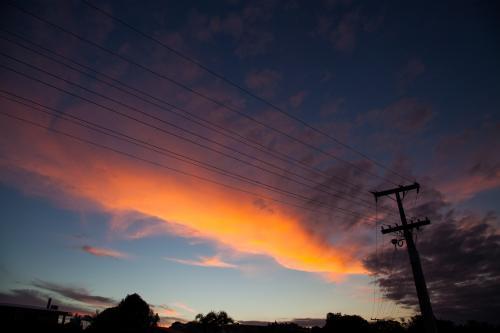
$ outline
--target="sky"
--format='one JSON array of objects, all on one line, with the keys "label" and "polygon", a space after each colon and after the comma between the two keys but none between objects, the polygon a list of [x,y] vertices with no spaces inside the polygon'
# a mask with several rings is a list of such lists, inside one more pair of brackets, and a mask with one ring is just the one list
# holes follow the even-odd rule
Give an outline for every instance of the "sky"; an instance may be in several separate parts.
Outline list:
[{"label": "sky", "polygon": [[23,1],[2,3],[0,41],[0,200],[2,208],[0,230],[0,302],[44,305],[49,296],[64,309],[84,313],[112,306],[126,295],[137,291],[159,314],[163,323],[192,320],[196,314],[223,309],[238,321],[295,321],[305,324],[321,323],[327,312],[358,314],[368,319],[409,317],[419,309],[405,247],[395,247],[380,232],[381,225],[400,223],[395,201],[382,197],[376,204],[371,192],[419,182],[421,189],[407,193],[403,200],[409,219],[429,218],[432,224],[414,233],[436,316],[443,319],[496,321],[500,305],[500,224],[499,220],[500,178],[500,56],[498,4],[493,1],[391,2],[339,1],[73,1]]}]

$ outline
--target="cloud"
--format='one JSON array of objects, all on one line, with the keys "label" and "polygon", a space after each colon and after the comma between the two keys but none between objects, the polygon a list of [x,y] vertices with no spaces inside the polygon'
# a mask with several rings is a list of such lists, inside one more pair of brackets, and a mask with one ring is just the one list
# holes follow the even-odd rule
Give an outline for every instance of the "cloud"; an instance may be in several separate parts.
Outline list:
[{"label": "cloud", "polygon": [[431,105],[421,102],[414,98],[402,98],[381,109],[375,109],[359,116],[357,120],[359,124],[365,124],[373,126],[373,124],[379,124],[384,127],[392,130],[396,129],[401,132],[405,132],[413,134],[424,129],[429,123],[435,115],[432,109]]},{"label": "cloud", "polygon": [[475,195],[484,191],[496,188],[500,186],[500,165],[488,170],[489,177],[482,174],[467,174],[459,178],[443,182],[439,186],[440,190],[447,194],[446,196],[448,201],[455,202],[461,202],[475,196]]},{"label": "cloud", "polygon": [[184,303],[180,302],[174,302],[172,305],[175,307],[179,308],[190,313],[196,313],[197,311]]},{"label": "cloud", "polygon": [[218,16],[212,17],[209,24],[210,29],[213,33],[217,33],[222,32],[232,36],[232,37],[236,39],[240,37],[243,31],[243,20],[241,16],[235,13],[229,13],[228,15],[222,18]]},{"label": "cloud", "polygon": [[234,52],[238,57],[243,58],[264,54],[268,51],[274,39],[274,35],[267,26],[271,19],[274,5],[272,2],[263,2],[261,3],[250,3],[237,11],[233,11],[223,14],[210,17],[199,13],[195,10],[190,13],[188,20],[188,29],[190,33],[199,39],[206,42],[210,42],[218,35],[230,36],[234,44]]},{"label": "cloud", "polygon": [[271,28],[269,27],[273,14],[275,3],[271,1],[258,2],[251,2],[243,8],[241,15],[244,23],[242,32],[237,41],[237,45],[235,50],[235,54],[240,57],[243,58],[264,54],[269,51],[275,38]]},{"label": "cloud", "polygon": [[0,301],[5,303],[16,304],[32,305],[39,306],[46,306],[49,296],[37,290],[31,289],[13,289],[8,292],[0,292]]},{"label": "cloud", "polygon": [[85,245],[81,247],[83,251],[92,255],[102,257],[110,257],[118,259],[124,259],[129,258],[129,255],[125,253],[119,251],[106,248],[95,247],[87,245]]},{"label": "cloud", "polygon": [[308,92],[304,90],[300,91],[290,97],[290,105],[294,108],[299,108],[303,103],[308,94]]},{"label": "cloud", "polygon": [[344,98],[334,98],[327,101],[321,105],[320,110],[320,115],[325,118],[330,117],[338,113],[344,109],[345,103],[346,102]]},{"label": "cloud", "polygon": [[39,280],[33,281],[33,286],[44,290],[53,292],[58,294],[69,299],[90,305],[95,306],[101,307],[105,307],[114,306],[117,302],[113,299],[108,297],[93,295],[85,288],[73,287],[58,284]]},{"label": "cloud", "polygon": [[[316,27],[313,34],[326,40],[332,44],[335,49],[344,53],[351,52],[356,46],[360,34],[365,33],[374,33],[382,24],[385,17],[382,9],[376,12],[366,10],[362,6],[352,5],[349,1],[343,4],[326,5],[321,15],[317,17]],[[331,10],[338,6],[343,8]]]},{"label": "cloud", "polygon": [[165,259],[171,261],[187,265],[199,266],[206,267],[229,268],[237,268],[237,266],[223,261],[219,258],[220,257],[215,256],[213,257],[202,257],[201,256],[199,260],[190,260],[166,257]]},{"label": "cloud", "polygon": [[444,135],[437,141],[432,162],[432,167],[429,172],[435,181],[437,187],[446,197],[449,202],[458,203],[471,198],[484,191],[500,187],[500,156],[496,153],[500,148],[500,123],[488,121],[477,127],[467,128],[462,131]]},{"label": "cloud", "polygon": [[265,95],[270,96],[274,94],[279,82],[282,78],[281,74],[274,70],[269,69],[259,70],[260,71],[255,70],[248,73],[245,79],[245,83],[249,88]]},{"label": "cloud", "polygon": [[350,12],[345,14],[341,17],[339,22],[335,28],[330,32],[330,40],[337,49],[343,51],[348,51],[353,49],[355,45],[356,41],[356,36],[358,28],[359,20],[359,12]]},{"label": "cloud", "polygon": [[161,316],[172,317],[177,316],[179,315],[177,311],[167,305],[154,305],[153,308],[153,310],[159,314]]},{"label": "cloud", "polygon": [[[153,311],[159,315],[160,319],[159,326],[165,327],[169,327],[172,323],[177,322],[185,323],[185,322],[191,321],[180,314],[174,307],[180,308],[186,312],[195,313],[195,311],[185,305],[181,303],[173,303],[172,306],[167,305],[163,304],[159,305],[150,305]],[[185,306],[181,308],[179,305]],[[190,310],[191,311],[187,311],[186,308]]]},{"label": "cloud", "polygon": [[[0,139],[0,149],[4,157],[3,168],[11,171],[5,181],[37,193],[51,197],[54,193],[75,205],[82,200],[92,202],[100,209],[110,212],[134,212],[160,220],[169,225],[174,233],[178,225],[184,236],[186,230],[192,230],[196,237],[212,240],[241,252],[269,255],[284,267],[312,272],[323,272],[360,273],[364,271],[359,260],[355,258],[356,250],[349,245],[339,248],[325,242],[321,235],[313,235],[300,223],[300,216],[295,215],[292,209],[266,200],[273,213],[255,206],[254,197],[173,173],[167,172],[163,169],[71,141],[63,140],[58,135],[24,126],[7,126],[8,122],[2,122],[1,129],[10,134]],[[164,136],[150,131],[145,132],[143,127],[115,120],[115,125],[149,136],[152,141],[164,142]],[[114,250],[95,248],[87,245],[83,250],[94,255],[102,255],[124,258],[125,254]],[[73,126],[66,128],[64,123],[57,123],[58,128],[80,136],[89,134]],[[186,171],[213,178],[213,175],[194,167],[184,165],[176,165]],[[190,150],[200,158],[204,158],[207,153],[179,143],[178,149]],[[149,158],[165,163],[166,158],[150,153]],[[11,143],[13,139],[19,139],[17,148],[13,149]],[[257,193],[266,193],[262,189],[252,188]],[[84,112],[89,111],[83,108],[71,112]],[[127,151],[134,153],[134,148],[128,146]],[[138,150],[137,154],[144,154],[144,150]],[[168,165],[176,167],[175,162]],[[42,123],[48,119],[41,118]],[[24,114],[21,109],[18,114]],[[262,233],[264,225],[266,232]]]},{"label": "cloud", "polygon": [[396,75],[397,83],[400,89],[404,89],[414,81],[425,72],[426,67],[420,59],[416,58],[411,58],[406,64]]},{"label": "cloud", "polygon": [[[500,310],[500,264],[497,258],[500,251],[500,235],[497,228],[499,221],[497,216],[490,214],[482,216],[468,214],[461,216],[449,208],[438,192],[434,192],[429,200],[424,201],[417,209],[417,216],[431,215],[431,225],[426,227],[418,237],[417,244],[434,311],[438,318],[460,321],[471,319],[490,322],[499,322],[498,314]],[[393,261],[389,250],[377,257],[374,253],[365,260],[367,268],[373,272],[386,298],[396,301],[401,306],[417,309],[418,304],[410,266],[403,248],[400,255],[402,260]]]},{"label": "cloud", "polygon": [[49,298],[52,298],[52,304],[58,306],[60,310],[67,311],[74,313],[78,313],[84,315],[91,315],[94,313],[94,309],[90,309],[87,307],[78,306],[74,304],[70,304],[59,299],[53,295],[49,293],[42,292],[38,290],[34,289],[12,289],[6,292],[0,292],[0,302],[4,303],[20,305],[27,305],[34,306],[45,307],[47,303]]},{"label": "cloud", "polygon": [[[2,100],[1,105],[6,111],[50,127],[95,141],[160,164],[254,192],[256,196],[234,191],[224,187],[194,179],[171,171],[67,139],[45,130],[38,129],[15,121],[0,121],[0,152],[2,157],[0,179],[28,193],[49,197],[62,206],[77,209],[84,204],[94,210],[104,211],[114,216],[133,212],[153,221],[138,221],[131,223],[125,219],[112,221],[111,232],[126,234],[130,238],[162,235],[166,232],[185,237],[201,238],[240,252],[268,256],[284,267],[315,273],[357,274],[365,271],[360,261],[356,243],[337,244],[332,232],[326,233],[318,232],[318,225],[342,223],[344,219],[334,214],[320,217],[264,198],[256,199],[260,196],[270,196],[268,191],[171,158],[64,122],[60,117],[50,117]],[[171,149],[260,181],[293,190],[307,198],[314,198],[315,188],[294,184],[282,177],[284,168],[272,174],[261,172],[245,163],[240,163],[128,119],[72,99],[71,103],[62,103],[66,98],[32,83],[8,76],[5,81],[19,93],[49,105],[65,105],[60,115],[69,114],[81,117],[149,142],[155,145]],[[290,142],[243,120],[228,116],[233,130],[248,137],[253,133],[256,139],[284,153],[289,153],[301,160],[305,155],[303,147]],[[148,104],[147,110],[161,118],[190,128],[239,151],[262,157],[260,153],[199,126],[184,123],[175,116],[155,109]],[[226,120],[225,114],[218,107],[183,93],[175,101],[205,115],[222,114],[218,119]],[[279,124],[286,133],[297,134],[305,139],[320,140],[309,132],[301,132],[299,126],[286,122],[281,115],[262,113],[265,123]],[[111,249],[99,248],[87,244],[82,250],[92,255],[126,258],[127,254]],[[151,89],[153,95],[169,94],[171,90],[154,80],[148,81],[139,75],[136,82]],[[243,103],[241,99],[215,86],[204,87],[210,96]],[[120,100],[131,99],[99,85],[100,92]],[[336,176],[337,169],[327,169],[332,162],[318,159],[309,163],[322,163],[327,175]],[[252,84],[271,84],[277,75],[271,71],[271,80],[251,79]],[[334,206],[349,208],[348,204],[330,197],[328,203]],[[309,208],[322,209],[313,201],[304,203]],[[336,185],[327,176],[325,185],[334,189]],[[344,179],[361,179],[356,175],[345,175],[339,171]],[[300,169],[300,174],[310,178],[308,172]],[[154,125],[165,127],[156,121],[147,120]],[[290,198],[293,203],[303,203]]]}]

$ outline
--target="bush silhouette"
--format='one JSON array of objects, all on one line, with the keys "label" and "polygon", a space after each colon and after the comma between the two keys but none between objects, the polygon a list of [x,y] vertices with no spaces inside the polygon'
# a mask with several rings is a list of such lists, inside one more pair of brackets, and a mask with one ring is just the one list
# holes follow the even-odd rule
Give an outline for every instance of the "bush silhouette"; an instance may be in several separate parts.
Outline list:
[{"label": "bush silhouette", "polygon": [[370,328],[369,324],[366,320],[361,317],[357,315],[343,315],[340,313],[328,313],[326,318],[326,322],[324,328],[325,331],[330,333],[339,332],[344,332],[351,331],[363,333],[364,332],[369,332]]},{"label": "bush silhouette", "polygon": [[234,323],[234,320],[224,311],[214,312],[216,311],[211,311],[205,315],[201,314],[196,315],[195,322],[202,326],[204,332],[216,332],[221,330],[225,326]]},{"label": "bush silhouette", "polygon": [[133,295],[128,295],[120,302],[118,306],[109,308],[98,314],[96,316],[88,329],[89,332],[135,332],[139,333],[144,332],[150,332],[152,328],[157,326],[159,319],[158,315],[153,313],[148,304],[137,294],[131,294]]}]

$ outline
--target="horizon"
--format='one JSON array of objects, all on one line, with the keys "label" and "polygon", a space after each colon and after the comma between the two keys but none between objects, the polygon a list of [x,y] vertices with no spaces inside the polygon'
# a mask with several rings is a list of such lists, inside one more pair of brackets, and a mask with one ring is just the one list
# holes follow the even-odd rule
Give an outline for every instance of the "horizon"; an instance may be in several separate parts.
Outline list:
[{"label": "horizon", "polygon": [[406,3],[347,1],[211,1],[45,1],[3,2],[0,35],[0,200],[2,208],[0,230],[0,301],[43,306],[48,297],[70,312],[104,310],[132,292],[141,295],[161,317],[162,324],[192,320],[197,313],[225,310],[237,321],[258,322],[322,320],[328,312],[359,315],[366,319],[409,318],[421,312],[403,234],[382,235],[380,228],[402,223],[394,197],[375,198],[372,193],[418,182],[420,189],[401,194],[408,221],[429,218],[431,223],[413,232],[435,317],[454,321],[473,320],[497,323],[500,309],[500,269],[496,255],[500,249],[500,83],[499,3],[484,0]]}]

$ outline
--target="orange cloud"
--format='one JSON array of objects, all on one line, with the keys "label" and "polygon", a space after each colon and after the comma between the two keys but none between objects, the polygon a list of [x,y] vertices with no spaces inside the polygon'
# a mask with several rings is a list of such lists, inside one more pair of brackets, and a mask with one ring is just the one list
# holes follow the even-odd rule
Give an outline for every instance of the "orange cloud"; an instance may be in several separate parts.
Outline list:
[{"label": "orange cloud", "polygon": [[[259,208],[254,202],[255,198],[249,195],[166,171],[156,167],[103,150],[63,138],[50,132],[3,120],[0,129],[4,134],[0,140],[2,159],[2,168],[22,172],[22,176],[15,179],[11,176],[8,180],[23,188],[30,188],[49,196],[57,189],[57,200],[79,201],[83,199],[97,204],[104,210],[115,214],[132,211],[164,221],[172,233],[178,231],[184,236],[191,234],[210,240],[241,252],[270,256],[286,268],[337,276],[343,274],[357,274],[366,272],[357,256],[356,246],[339,248],[327,243],[304,228],[298,215],[289,209],[272,203],[272,210]],[[163,136],[157,137],[143,127],[124,123],[119,127],[127,132],[143,134],[162,143],[177,145]],[[97,255],[123,258],[123,254],[107,249],[97,249],[88,247],[87,252]],[[170,165],[176,165],[170,159],[149,153],[146,157]],[[67,131],[74,134],[89,136],[89,132],[68,125]],[[204,175],[198,168],[182,165],[184,171]],[[127,146],[127,151],[144,156],[146,152]],[[97,138],[97,141],[108,143],[109,139]],[[42,119],[51,125],[52,120]],[[56,123],[59,128],[64,124]],[[260,191],[252,188],[254,192]]]},{"label": "orange cloud", "polygon": [[83,251],[93,255],[95,256],[110,257],[118,259],[124,259],[130,257],[126,254],[115,250],[104,248],[94,247],[86,245],[85,245],[81,247]]},{"label": "orange cloud", "polygon": [[154,311],[158,313],[161,316],[165,316],[170,317],[179,316],[179,313],[174,309],[166,305],[159,305],[157,306],[153,306]]},{"label": "orange cloud", "polygon": [[215,256],[213,257],[202,257],[201,256],[199,260],[190,260],[174,258],[170,258],[168,257],[164,259],[172,261],[182,264],[206,267],[231,268],[235,268],[238,266],[222,261],[219,257]]}]

